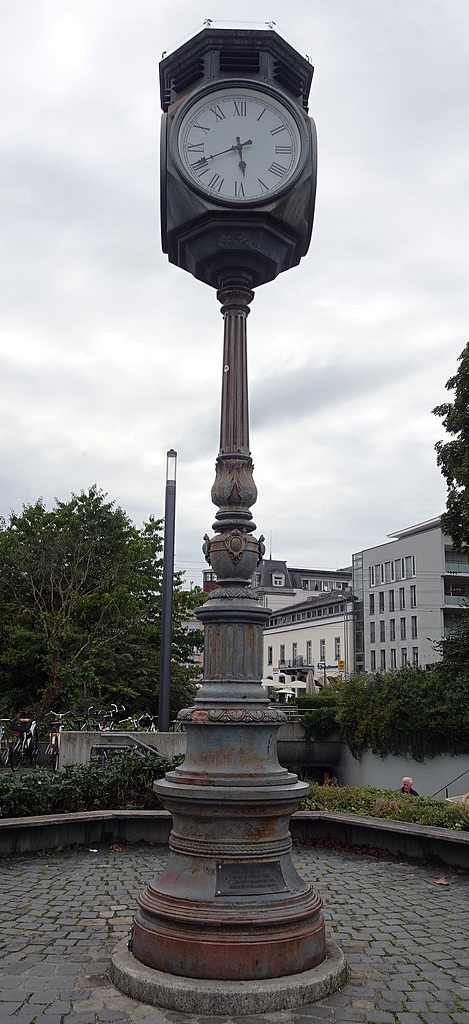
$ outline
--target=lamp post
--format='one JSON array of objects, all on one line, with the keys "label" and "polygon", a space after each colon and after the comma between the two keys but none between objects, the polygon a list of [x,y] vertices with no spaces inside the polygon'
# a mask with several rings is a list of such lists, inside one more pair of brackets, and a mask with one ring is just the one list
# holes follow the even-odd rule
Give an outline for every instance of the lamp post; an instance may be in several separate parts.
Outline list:
[{"label": "lamp post", "polygon": [[175,519],[176,479],[177,451],[171,449],[167,452],[166,469],[166,480],[164,530],[162,607],[159,703],[158,732],[168,732],[170,724],[171,655],[172,635],[172,613],[173,591]]}]

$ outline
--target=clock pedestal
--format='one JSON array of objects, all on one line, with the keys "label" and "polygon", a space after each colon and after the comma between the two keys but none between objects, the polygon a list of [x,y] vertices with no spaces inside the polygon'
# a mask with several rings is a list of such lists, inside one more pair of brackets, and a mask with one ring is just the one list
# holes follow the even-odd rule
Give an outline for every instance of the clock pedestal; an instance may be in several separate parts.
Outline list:
[{"label": "clock pedestal", "polygon": [[[142,965],[173,976],[231,982],[301,977],[310,979],[304,1000],[312,998],[310,973],[327,958],[322,901],[292,865],[289,817],[310,788],[278,763],[276,734],[287,715],[270,705],[262,684],[263,632],[270,611],[260,606],[250,587],[251,575],[262,558],[263,538],[256,540],[250,509],[257,496],[249,447],[246,353],[246,321],[253,294],[243,281],[227,283],[218,293],[224,319],[223,379],[220,442],[212,499],[218,507],[213,538],[205,537],[204,552],[220,584],[197,613],[205,632],[204,682],[193,707],[178,714],[187,732],[187,752],[184,764],[153,785],[173,817],[168,866],[141,894],[133,931],[133,954]],[[327,969],[329,986],[320,993],[333,990],[345,972],[342,959]]]}]

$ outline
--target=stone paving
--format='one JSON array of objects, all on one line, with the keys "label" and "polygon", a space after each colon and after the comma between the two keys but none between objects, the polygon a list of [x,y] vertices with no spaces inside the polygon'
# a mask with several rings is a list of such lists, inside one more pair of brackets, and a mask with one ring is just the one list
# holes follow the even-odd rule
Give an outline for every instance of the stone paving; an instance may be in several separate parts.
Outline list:
[{"label": "stone paving", "polygon": [[350,969],[350,981],[341,991],[317,1003],[290,1010],[261,1015],[222,1017],[183,1014],[147,1006],[122,995],[108,980],[109,954],[131,925],[138,893],[164,866],[167,849],[139,845],[16,857],[1,862],[0,1024],[340,1024],[469,1024],[469,875],[463,872],[299,845],[293,850],[296,867],[322,897],[329,936],[344,949]]}]

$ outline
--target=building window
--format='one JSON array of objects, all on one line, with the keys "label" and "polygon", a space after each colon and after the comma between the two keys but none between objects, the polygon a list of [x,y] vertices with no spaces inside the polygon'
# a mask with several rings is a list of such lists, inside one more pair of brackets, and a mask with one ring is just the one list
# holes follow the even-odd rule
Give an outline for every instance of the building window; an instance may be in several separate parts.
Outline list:
[{"label": "building window", "polygon": [[407,664],[407,649],[405,649],[407,648],[401,649],[401,666],[406,668]]},{"label": "building window", "polygon": [[403,616],[400,620],[400,636],[401,640],[405,640],[406,638],[406,620]]},{"label": "building window", "polygon": [[418,667],[419,662],[419,658],[418,647],[413,647],[412,650],[412,663],[414,667]]},{"label": "building window", "polygon": [[272,646],[268,646],[267,651],[267,661],[268,665],[272,665],[273,651],[273,650]]},{"label": "building window", "polygon": [[283,574],[277,573],[272,575],[272,585],[275,587],[283,587],[285,584],[285,578]]},{"label": "building window", "polygon": [[293,662],[295,662],[297,658],[297,650],[298,646],[297,642],[293,642],[292,645],[292,658]]},{"label": "building window", "polygon": [[386,638],[385,635],[385,620],[380,620],[380,643],[384,643]]},{"label": "building window", "polygon": [[396,637],[395,624],[395,620],[394,618],[389,620],[389,638],[391,642],[395,641]]},{"label": "building window", "polygon": [[396,580],[400,580],[402,578],[401,573],[401,560],[396,558],[395,563],[395,578]]},{"label": "building window", "polygon": [[370,566],[369,570],[370,582],[370,586],[374,586],[375,584],[375,571],[374,566]]},{"label": "building window", "polygon": [[380,614],[384,613],[384,602],[385,596],[384,592],[379,592],[379,612]]},{"label": "building window", "polygon": [[309,580],[304,578],[301,580],[302,586],[302,587],[304,590],[308,590],[309,588]]},{"label": "building window", "polygon": [[334,606],[330,605],[327,610],[328,614],[329,615],[333,615],[334,613]]},{"label": "building window", "polygon": [[370,665],[371,671],[375,671],[376,669],[376,652],[371,650],[370,655]]},{"label": "building window", "polygon": [[381,583],[384,583],[385,579],[385,568],[383,562],[380,566],[380,579]]},{"label": "building window", "polygon": [[334,642],[334,658],[336,661],[340,660],[341,655],[340,654],[340,650],[341,644],[340,637],[335,637]]},{"label": "building window", "polygon": [[414,609],[417,605],[416,590],[416,585],[411,585],[410,588],[410,606]]},{"label": "building window", "polygon": [[375,642],[375,622],[373,621],[371,622],[370,623],[370,644],[374,644]]},{"label": "building window", "polygon": [[369,611],[370,615],[374,615],[375,613],[375,596],[376,595],[372,594],[369,597]]},{"label": "building window", "polygon": [[284,644],[280,644],[279,651],[279,659],[280,663],[284,663],[285,661],[285,646]]},{"label": "building window", "polygon": [[320,662],[325,662],[326,658],[326,643],[325,639],[321,639],[319,642],[320,652]]},{"label": "building window", "polygon": [[405,588],[399,588],[399,606],[400,610],[405,609]]},{"label": "building window", "polygon": [[391,582],[391,564],[389,561],[385,563],[385,578],[384,582],[387,583]]},{"label": "building window", "polygon": [[311,642],[310,640],[306,642],[306,661],[308,666],[312,666],[312,640]]},{"label": "building window", "polygon": [[396,650],[391,648],[390,653],[390,668],[392,669],[396,669]]},{"label": "building window", "polygon": [[386,654],[385,650],[381,650],[380,653],[380,667],[381,671],[385,671],[386,667]]},{"label": "building window", "polygon": [[390,612],[393,612],[395,609],[395,600],[394,591],[393,589],[389,591],[388,598],[388,607]]},{"label": "building window", "polygon": [[412,639],[416,639],[418,634],[417,631],[417,616],[412,616],[411,619],[411,635]]}]

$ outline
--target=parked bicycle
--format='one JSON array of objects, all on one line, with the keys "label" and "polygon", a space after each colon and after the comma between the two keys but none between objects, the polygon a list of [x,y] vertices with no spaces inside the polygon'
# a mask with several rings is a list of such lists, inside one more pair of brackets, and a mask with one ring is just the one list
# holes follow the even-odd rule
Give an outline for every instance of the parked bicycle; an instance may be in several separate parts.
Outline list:
[{"label": "parked bicycle", "polygon": [[9,740],[6,731],[5,723],[9,723],[11,719],[2,718],[0,721],[0,764],[6,767],[9,763]]},{"label": "parked bicycle", "polygon": [[35,720],[25,718],[11,724],[13,739],[9,746],[9,763],[12,771],[17,771],[21,765],[36,768],[38,755],[38,745],[37,724]]},{"label": "parked bicycle", "polygon": [[65,719],[69,719],[73,716],[73,712],[55,713],[57,712],[49,712],[47,716],[51,716],[55,719],[51,724],[51,729],[48,744],[46,748],[45,755],[50,761],[53,772],[57,771],[59,765],[60,745],[60,734],[65,727]]}]

